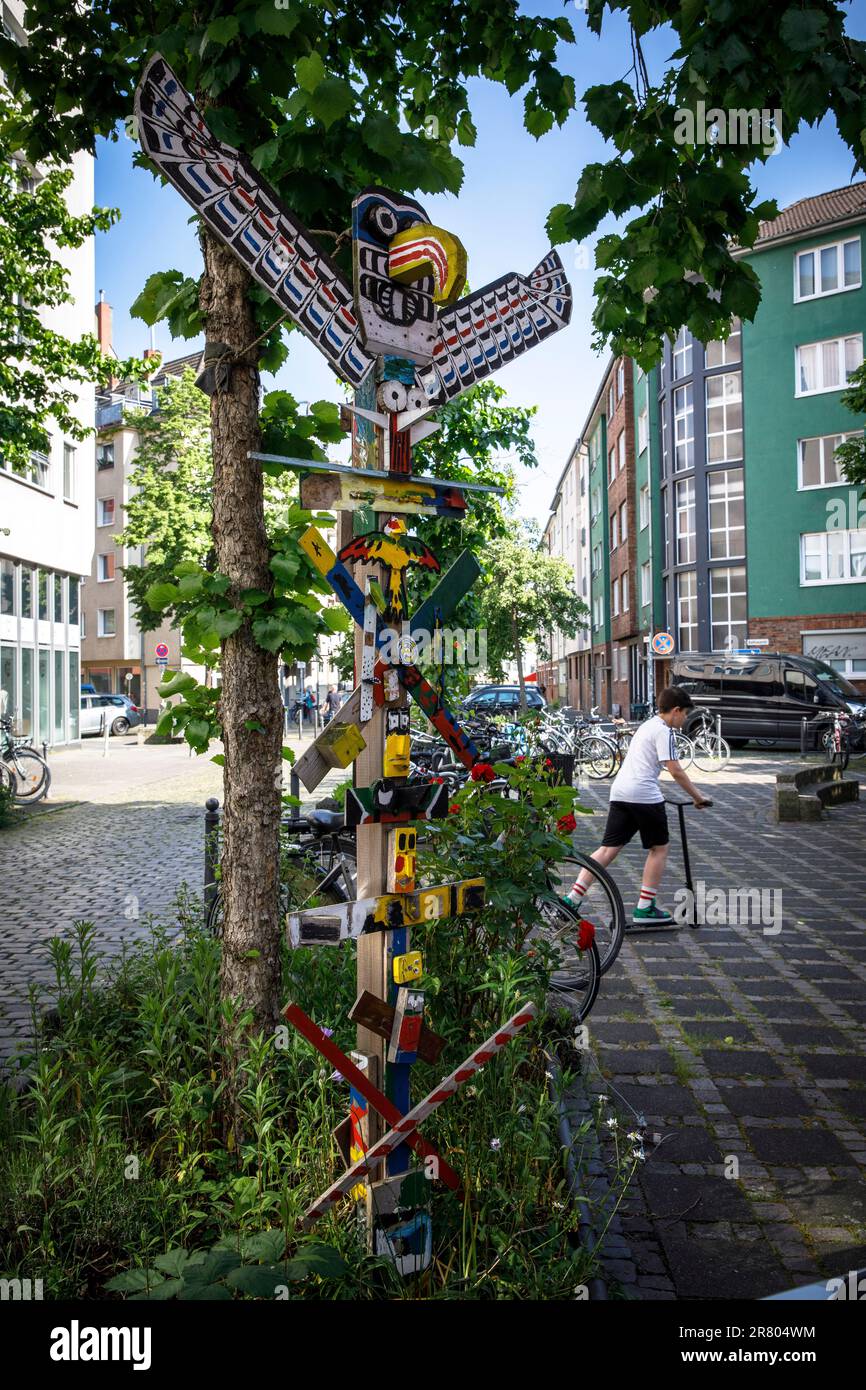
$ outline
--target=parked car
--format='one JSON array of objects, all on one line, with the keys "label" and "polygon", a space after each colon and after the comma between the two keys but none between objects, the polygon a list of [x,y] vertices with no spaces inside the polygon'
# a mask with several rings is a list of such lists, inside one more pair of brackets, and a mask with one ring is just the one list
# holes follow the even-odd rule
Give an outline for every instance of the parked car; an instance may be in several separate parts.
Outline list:
[{"label": "parked car", "polygon": [[80,731],[82,736],[101,733],[103,712],[107,713],[112,735],[122,735],[142,722],[141,710],[126,696],[115,694],[83,694],[81,698]]},{"label": "parked car", "polygon": [[[516,685],[487,685],[476,687],[464,698],[461,708],[468,713],[491,714],[513,714],[519,709],[520,699],[520,687]],[[531,709],[546,709],[546,701],[537,688],[533,685],[526,685],[527,706]]]},{"label": "parked car", "polygon": [[90,683],[82,683],[80,689],[80,693],[82,696],[86,694],[96,694],[97,692],[95,686]]},{"label": "parked car", "polygon": [[[674,658],[670,682],[687,690],[698,708],[721,716],[721,732],[733,747],[743,747],[749,739],[774,740],[784,745],[800,747],[801,719],[823,722],[828,710],[841,709],[861,719],[866,717],[866,698],[843,676],[825,662],[798,654],[770,653],[736,655],[697,653]],[[685,725],[686,734],[697,723],[697,712]]]}]

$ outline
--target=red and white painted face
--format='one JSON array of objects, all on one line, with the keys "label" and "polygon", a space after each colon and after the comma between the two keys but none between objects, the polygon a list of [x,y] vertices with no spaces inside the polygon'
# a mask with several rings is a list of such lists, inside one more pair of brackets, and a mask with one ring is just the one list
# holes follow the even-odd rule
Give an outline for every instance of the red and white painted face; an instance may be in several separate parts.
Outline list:
[{"label": "red and white painted face", "polygon": [[406,523],[399,516],[392,516],[385,524],[383,529],[392,539],[396,539],[407,531]]}]

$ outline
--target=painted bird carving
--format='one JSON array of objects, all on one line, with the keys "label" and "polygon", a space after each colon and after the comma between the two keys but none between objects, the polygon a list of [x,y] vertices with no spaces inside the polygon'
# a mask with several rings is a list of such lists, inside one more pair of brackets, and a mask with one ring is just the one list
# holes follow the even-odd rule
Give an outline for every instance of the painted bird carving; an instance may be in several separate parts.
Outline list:
[{"label": "painted bird carving", "polygon": [[385,525],[382,531],[370,532],[355,538],[340,550],[339,559],[344,562],[381,563],[388,569],[385,618],[391,622],[402,622],[408,615],[408,602],[405,580],[408,569],[412,566],[421,566],[438,573],[440,569],[439,561],[425,543],[416,537],[408,535],[405,521],[394,515]]}]

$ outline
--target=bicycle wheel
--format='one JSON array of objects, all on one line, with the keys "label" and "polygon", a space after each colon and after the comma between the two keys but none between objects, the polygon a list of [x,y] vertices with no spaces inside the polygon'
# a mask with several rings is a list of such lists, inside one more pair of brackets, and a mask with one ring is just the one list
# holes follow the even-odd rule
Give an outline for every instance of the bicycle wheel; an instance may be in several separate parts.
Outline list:
[{"label": "bicycle wheel", "polygon": [[586,766],[589,776],[596,779],[603,779],[612,775],[617,761],[617,752],[615,747],[605,739],[599,736],[590,736],[579,741],[577,755],[582,765]]},{"label": "bicycle wheel", "polygon": [[333,836],[317,836],[301,840],[294,849],[294,853],[303,856],[305,873],[312,875],[313,884],[321,883],[331,892],[330,901],[352,901],[356,896],[357,873],[355,840],[352,836],[336,836],[336,842]]},{"label": "bicycle wheel", "polygon": [[678,760],[684,768],[688,768],[692,763],[694,755],[694,746],[691,739],[681,733],[675,733],[675,746]]},{"label": "bicycle wheel", "polygon": [[595,940],[599,953],[601,974],[606,973],[617,957],[623,942],[626,925],[626,916],[622,896],[609,870],[580,851],[572,851],[556,865],[553,891],[561,896],[566,894],[583,868],[590,869],[595,879],[579,909],[581,917],[592,922],[595,928]]},{"label": "bicycle wheel", "polygon": [[14,779],[14,795],[17,802],[33,803],[43,798],[49,790],[51,779],[50,769],[46,761],[31,748],[11,748],[4,757]]},{"label": "bicycle wheel", "polygon": [[585,931],[585,921],[577,911],[572,912],[563,904],[539,899],[536,904],[540,920],[526,940],[530,950],[543,946],[550,954],[551,971],[549,985],[550,992],[569,1005],[579,1023],[589,1015],[597,996],[602,974],[598,947],[594,939],[582,947],[580,943]]},{"label": "bicycle wheel", "polygon": [[730,749],[725,739],[710,734],[706,739],[696,741],[694,745],[694,761],[697,768],[702,771],[708,773],[718,772],[727,765],[730,758]]}]

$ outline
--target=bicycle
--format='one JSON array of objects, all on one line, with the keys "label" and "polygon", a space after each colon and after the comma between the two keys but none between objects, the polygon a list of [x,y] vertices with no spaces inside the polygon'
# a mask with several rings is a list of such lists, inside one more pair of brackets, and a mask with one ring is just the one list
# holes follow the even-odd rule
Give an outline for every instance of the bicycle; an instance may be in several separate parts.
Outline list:
[{"label": "bicycle", "polygon": [[821,742],[831,764],[839,766],[843,772],[847,769],[850,759],[851,716],[847,712],[835,709],[830,717],[831,723],[822,735]]},{"label": "bicycle", "polygon": [[33,804],[46,796],[50,787],[51,773],[48,763],[32,746],[26,738],[16,738],[13,733],[13,719],[7,715],[0,717],[0,758],[12,775],[14,800],[20,804]]},{"label": "bicycle", "polygon": [[688,736],[681,732],[675,732],[675,744],[680,762],[687,768],[694,762],[698,769],[707,773],[719,772],[730,761],[730,748],[726,740],[714,731],[712,717],[708,711],[704,710],[700,714],[696,724],[691,727],[698,729],[698,733]]},{"label": "bicycle", "polygon": [[[356,850],[354,837],[346,830],[343,813],[315,809],[298,818],[283,818],[281,825],[281,864],[279,900],[281,918],[314,898],[326,903],[350,902],[356,898],[357,884]],[[206,929],[218,938],[222,933],[222,888],[218,886],[207,913]]]}]

